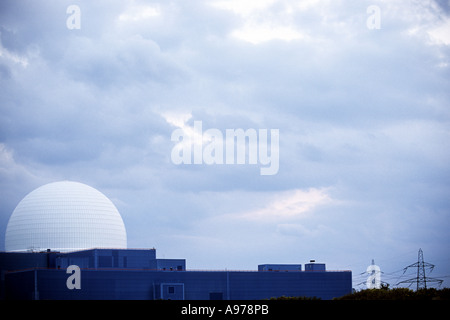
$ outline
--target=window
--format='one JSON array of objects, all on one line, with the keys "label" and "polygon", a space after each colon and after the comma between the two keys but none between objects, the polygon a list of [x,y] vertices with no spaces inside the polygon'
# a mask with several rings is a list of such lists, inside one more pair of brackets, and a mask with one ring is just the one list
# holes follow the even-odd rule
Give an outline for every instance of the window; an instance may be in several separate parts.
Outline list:
[{"label": "window", "polygon": [[184,283],[161,283],[160,286],[161,294],[160,298],[164,300],[184,300]]}]

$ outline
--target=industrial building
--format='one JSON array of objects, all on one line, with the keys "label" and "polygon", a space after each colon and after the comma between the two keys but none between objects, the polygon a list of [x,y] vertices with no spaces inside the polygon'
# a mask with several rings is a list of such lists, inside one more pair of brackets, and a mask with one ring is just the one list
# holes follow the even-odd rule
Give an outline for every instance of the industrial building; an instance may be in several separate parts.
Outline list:
[{"label": "industrial building", "polygon": [[[0,252],[0,264],[2,268],[2,299],[129,299],[216,300],[229,299],[233,300],[264,299],[283,296],[305,296],[331,299],[351,292],[351,271],[326,271],[324,264],[309,263],[305,265],[305,270],[301,271],[301,265],[278,265],[274,264],[258,266],[258,271],[187,271],[185,259],[156,259],[156,249],[93,249],[64,253],[48,251],[42,252]],[[67,283],[71,281],[72,272],[68,271],[69,266],[79,266],[79,288],[71,288]]]},{"label": "industrial building", "polygon": [[187,270],[185,259],[157,259],[155,249],[126,249],[126,232],[120,215],[110,200],[95,189],[79,183],[65,181],[45,185],[33,191],[18,204],[9,221],[5,241],[6,252],[0,252],[0,299],[14,299],[59,300],[72,299],[95,300],[103,299],[114,300],[157,300],[161,299],[184,300],[253,300],[284,296],[303,296],[330,299],[351,293],[352,271],[327,271],[325,264],[310,261],[302,271],[302,264],[261,264],[253,271],[201,271]]}]

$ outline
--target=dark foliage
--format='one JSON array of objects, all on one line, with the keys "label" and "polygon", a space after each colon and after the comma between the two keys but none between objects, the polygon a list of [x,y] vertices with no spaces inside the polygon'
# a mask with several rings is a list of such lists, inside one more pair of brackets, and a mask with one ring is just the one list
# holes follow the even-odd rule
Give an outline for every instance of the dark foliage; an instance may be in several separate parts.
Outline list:
[{"label": "dark foliage", "polygon": [[334,300],[450,300],[450,288],[438,289],[431,288],[415,291],[405,288],[396,288],[392,289],[386,288],[379,289],[368,289],[355,292],[336,299]]}]

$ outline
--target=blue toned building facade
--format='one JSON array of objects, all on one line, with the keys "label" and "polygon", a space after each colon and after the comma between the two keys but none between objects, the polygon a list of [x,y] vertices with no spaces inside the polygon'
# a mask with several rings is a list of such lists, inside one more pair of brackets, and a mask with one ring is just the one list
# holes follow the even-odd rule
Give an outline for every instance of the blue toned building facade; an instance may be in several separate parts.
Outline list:
[{"label": "blue toned building facade", "polygon": [[71,299],[95,300],[99,299],[122,300],[126,299],[153,300],[165,299],[180,300],[231,300],[266,299],[283,296],[304,296],[330,299],[351,293],[351,271],[334,272],[326,271],[325,264],[305,264],[305,271],[300,264],[266,264],[258,266],[258,271],[188,271],[184,259],[157,259],[155,249],[127,249],[127,233],[120,214],[112,202],[98,190],[82,183],[70,181],[60,181],[44,185],[27,194],[17,205],[8,222],[5,237],[5,252],[0,252],[0,299],[34,299],[38,300]]},{"label": "blue toned building facade", "polygon": [[[71,299],[97,300],[101,299],[118,300],[134,299],[145,300],[169,299],[174,300],[253,300],[284,296],[296,296],[317,297],[323,299],[330,299],[351,293],[351,271],[325,271],[325,264],[305,264],[305,271],[300,264],[266,264],[258,266],[258,271],[187,271],[185,259],[156,259],[156,249],[90,249],[73,252],[0,252],[1,286],[1,299],[40,299],[44,300]],[[79,269],[76,280],[68,267],[76,265]],[[78,287],[68,285],[73,281],[78,281]]]}]

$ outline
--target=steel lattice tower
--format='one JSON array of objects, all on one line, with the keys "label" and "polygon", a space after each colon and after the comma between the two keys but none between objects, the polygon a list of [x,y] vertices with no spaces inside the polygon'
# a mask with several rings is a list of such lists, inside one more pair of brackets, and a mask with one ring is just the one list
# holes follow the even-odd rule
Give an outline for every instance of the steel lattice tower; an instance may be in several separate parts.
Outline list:
[{"label": "steel lattice tower", "polygon": [[417,283],[417,289],[415,290],[427,289],[427,282],[437,282],[442,285],[443,280],[427,277],[424,269],[429,268],[430,273],[434,269],[435,265],[425,262],[424,262],[422,249],[419,249],[418,256],[418,261],[404,268],[404,274],[407,269],[412,267],[417,268],[417,277],[402,281],[396,284],[407,283]]},{"label": "steel lattice tower", "polygon": [[[422,249],[419,249],[418,255],[417,278],[417,290],[422,289],[426,289],[426,280],[425,267],[425,263],[423,257],[423,253]],[[434,265],[427,264],[430,265],[430,272],[434,269]]]}]

